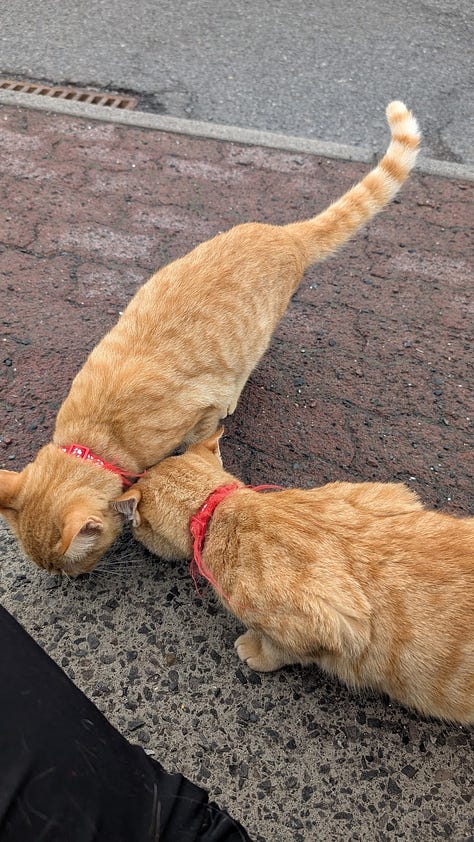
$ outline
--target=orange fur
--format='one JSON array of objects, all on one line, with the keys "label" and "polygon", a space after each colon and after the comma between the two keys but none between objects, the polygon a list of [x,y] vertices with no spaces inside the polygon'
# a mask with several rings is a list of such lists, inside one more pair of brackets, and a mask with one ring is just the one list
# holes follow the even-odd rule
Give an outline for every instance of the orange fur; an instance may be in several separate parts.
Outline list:
[{"label": "orange fur", "polygon": [[[444,513],[425,510],[416,495],[403,484],[334,482],[320,488],[258,493],[241,486],[218,504],[208,526],[202,555],[205,566],[218,585],[224,603],[249,629],[235,641],[239,657],[255,670],[270,671],[292,663],[315,663],[353,687],[371,687],[425,714],[466,723],[474,720],[474,518],[457,518]],[[214,489],[236,480],[221,467],[215,438],[192,446],[183,456],[170,457],[151,469],[139,483],[118,499],[117,508],[132,517],[136,537],[152,551],[165,558],[192,557],[189,521]]]},{"label": "orange fur", "polygon": [[395,195],[415,163],[419,139],[418,124],[402,103],[392,102],[386,110],[392,133],[391,143],[380,164],[344,196],[313,219],[281,226],[250,223],[238,226],[198,246],[191,253],[160,270],[136,294],[113,329],[99,342],[76,377],[57,417],[53,440],[15,480],[10,472],[0,471],[0,511],[15,531],[26,553],[43,568],[75,574],[90,569],[118,533],[117,519],[103,504],[117,495],[117,479],[85,462],[79,470],[76,460],[57,449],[62,445],[81,443],[102,458],[135,473],[167,456],[178,446],[200,440],[215,430],[220,419],[233,412],[244,384],[267,347],[272,334],[307,266],[331,254]]}]

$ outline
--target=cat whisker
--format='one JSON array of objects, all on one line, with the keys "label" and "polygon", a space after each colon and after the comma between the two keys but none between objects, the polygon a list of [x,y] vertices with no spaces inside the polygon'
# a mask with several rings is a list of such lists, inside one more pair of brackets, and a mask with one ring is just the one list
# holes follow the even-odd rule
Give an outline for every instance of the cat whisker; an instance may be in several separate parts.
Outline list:
[{"label": "cat whisker", "polygon": [[128,562],[117,561],[109,564],[105,564],[99,568],[100,572],[108,571],[112,569],[122,568],[125,569],[129,569],[133,566],[136,566]]},{"label": "cat whisker", "polygon": [[99,568],[95,568],[90,575],[94,575],[98,576],[105,575],[120,575],[129,571],[131,565],[118,563],[112,565],[108,564],[104,565]]},{"label": "cat whisker", "polygon": [[123,571],[117,571],[109,570],[108,572],[107,570],[107,575],[112,576],[118,577],[122,575]]}]

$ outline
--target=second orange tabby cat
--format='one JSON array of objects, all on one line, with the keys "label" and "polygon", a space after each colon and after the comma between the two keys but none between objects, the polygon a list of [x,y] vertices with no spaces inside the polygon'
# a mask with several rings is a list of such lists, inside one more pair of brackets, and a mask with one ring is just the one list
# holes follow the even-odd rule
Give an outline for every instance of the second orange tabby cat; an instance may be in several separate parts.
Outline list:
[{"label": "second orange tabby cat", "polygon": [[163,460],[113,505],[133,520],[135,536],[161,558],[192,558],[194,548],[196,562],[228,608],[249,628],[235,643],[239,657],[255,670],[270,671],[292,663],[315,663],[352,686],[373,688],[425,714],[462,722],[474,722],[474,518],[460,518],[424,509],[416,495],[403,484],[337,482],[309,490],[293,489],[263,494],[250,490],[223,469],[218,451],[218,435],[192,446],[185,454]]},{"label": "second orange tabby cat", "polygon": [[155,274],[136,294],[115,326],[94,349],[75,379],[58,415],[53,438],[21,472],[0,471],[0,512],[18,537],[26,554],[47,570],[75,575],[90,570],[120,531],[120,519],[108,506],[122,488],[122,478],[110,469],[111,464],[120,467],[125,475],[132,475],[157,462],[181,444],[196,441],[214,432],[220,419],[234,411],[243,386],[269,344],[270,338],[307,266],[328,256],[395,195],[415,163],[419,141],[417,122],[401,102],[392,102],[386,110],[393,138],[380,164],[339,200],[312,219],[280,226],[251,223],[240,225],[201,245]]}]

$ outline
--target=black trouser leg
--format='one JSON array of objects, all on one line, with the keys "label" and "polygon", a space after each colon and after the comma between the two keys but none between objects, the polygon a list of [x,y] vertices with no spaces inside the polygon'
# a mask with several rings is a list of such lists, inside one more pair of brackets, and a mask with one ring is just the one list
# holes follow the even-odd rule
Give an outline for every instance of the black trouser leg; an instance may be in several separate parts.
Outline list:
[{"label": "black trouser leg", "polygon": [[208,802],[207,793],[179,774],[170,775],[140,748],[127,742],[16,621],[0,605],[0,842],[152,842],[251,842],[245,830],[214,804]]}]

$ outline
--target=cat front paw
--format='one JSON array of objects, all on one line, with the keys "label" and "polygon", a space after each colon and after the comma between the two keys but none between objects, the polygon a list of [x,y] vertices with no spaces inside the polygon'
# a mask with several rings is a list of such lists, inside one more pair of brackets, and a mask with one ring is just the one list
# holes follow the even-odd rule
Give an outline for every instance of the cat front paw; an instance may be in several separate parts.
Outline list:
[{"label": "cat front paw", "polygon": [[247,664],[252,669],[256,671],[269,672],[277,669],[284,665],[287,661],[281,655],[278,649],[269,641],[253,630],[249,630],[236,640],[234,645],[237,651],[239,658]]}]

